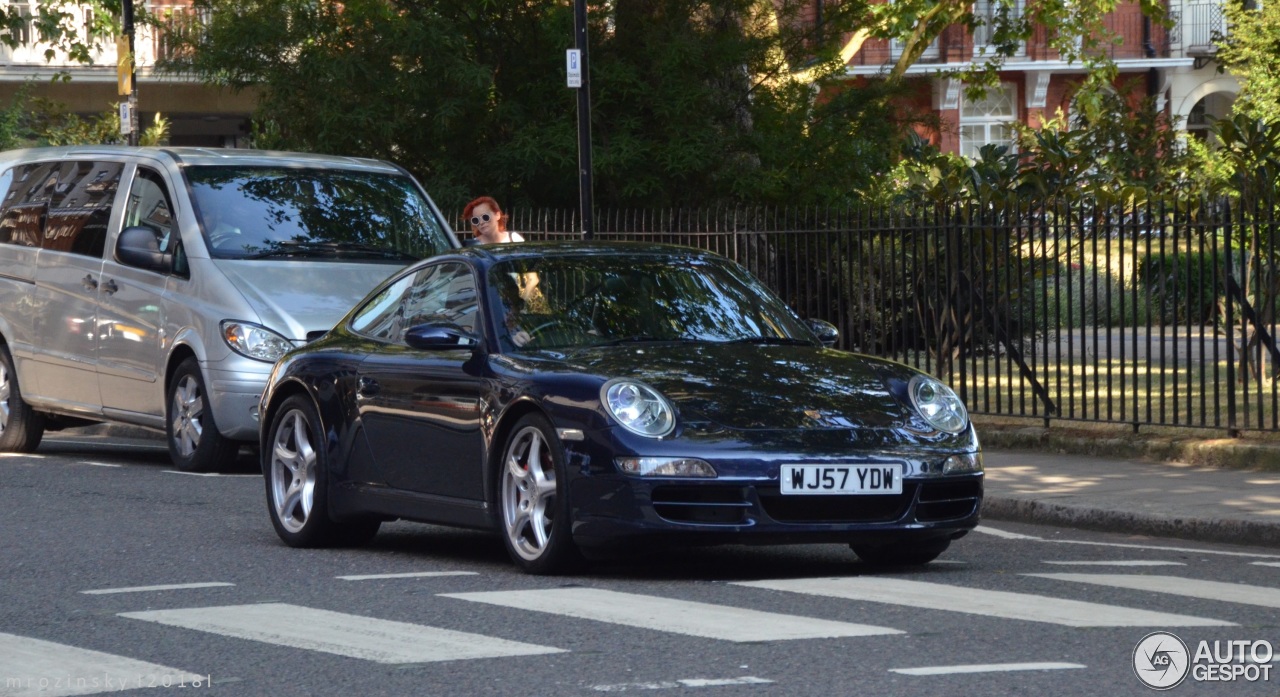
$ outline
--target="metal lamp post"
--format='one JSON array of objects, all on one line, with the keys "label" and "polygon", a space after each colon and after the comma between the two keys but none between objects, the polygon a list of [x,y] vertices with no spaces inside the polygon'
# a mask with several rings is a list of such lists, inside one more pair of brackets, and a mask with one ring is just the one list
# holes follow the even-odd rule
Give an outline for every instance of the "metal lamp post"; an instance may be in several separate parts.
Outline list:
[{"label": "metal lamp post", "polygon": [[580,197],[580,211],[583,239],[589,240],[593,238],[594,230],[592,177],[591,114],[587,14],[586,0],[574,0],[574,16],[575,48],[570,50],[567,59],[568,85],[577,89],[577,111],[578,157]]}]

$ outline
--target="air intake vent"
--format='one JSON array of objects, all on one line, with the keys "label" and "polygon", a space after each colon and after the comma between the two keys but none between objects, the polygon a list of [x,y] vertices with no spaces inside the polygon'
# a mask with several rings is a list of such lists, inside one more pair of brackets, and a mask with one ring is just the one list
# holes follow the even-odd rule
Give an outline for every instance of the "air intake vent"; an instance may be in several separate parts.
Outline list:
[{"label": "air intake vent", "polygon": [[306,341],[309,343],[316,340],[327,334],[328,330],[315,330],[307,333],[306,337]]}]

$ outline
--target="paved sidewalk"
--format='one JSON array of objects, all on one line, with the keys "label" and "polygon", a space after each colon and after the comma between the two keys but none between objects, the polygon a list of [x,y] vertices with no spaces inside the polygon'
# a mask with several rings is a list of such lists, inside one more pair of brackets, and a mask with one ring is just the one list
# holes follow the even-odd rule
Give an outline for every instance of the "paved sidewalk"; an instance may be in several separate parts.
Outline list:
[{"label": "paved sidewalk", "polygon": [[985,519],[1008,520],[1187,539],[1255,545],[1280,546],[1280,472],[1220,468],[1183,464],[1100,458],[1096,456],[991,450],[984,452],[987,477],[983,515]]}]

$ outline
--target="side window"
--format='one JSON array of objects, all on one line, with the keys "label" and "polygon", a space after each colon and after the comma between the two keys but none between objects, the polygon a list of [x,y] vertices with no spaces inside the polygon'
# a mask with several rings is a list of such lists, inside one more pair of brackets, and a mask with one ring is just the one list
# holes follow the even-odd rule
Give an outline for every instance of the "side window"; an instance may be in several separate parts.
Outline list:
[{"label": "side window", "polygon": [[34,201],[47,204],[48,212],[42,246],[47,249],[100,258],[103,253],[112,204],[117,191],[124,163],[115,162],[68,161],[50,165],[42,177],[31,177],[32,185],[27,188]]},{"label": "side window", "polygon": [[403,343],[404,331],[413,326],[427,322],[451,322],[469,331],[475,331],[478,304],[474,275],[465,264],[443,263],[430,266],[406,276],[387,287],[356,314],[351,326],[354,331],[372,338],[393,343]]},{"label": "side window", "polygon": [[43,241],[48,208],[47,203],[32,201],[28,193],[29,182],[33,176],[37,176],[40,169],[46,169],[51,165],[43,164],[27,164],[12,169],[4,174],[3,196],[0,200],[0,243],[4,243],[32,247],[39,247]]},{"label": "side window", "polygon": [[156,235],[158,250],[174,252],[179,239],[174,233],[174,211],[171,197],[162,177],[156,171],[143,167],[138,167],[126,204],[123,227],[141,226],[151,229]]}]

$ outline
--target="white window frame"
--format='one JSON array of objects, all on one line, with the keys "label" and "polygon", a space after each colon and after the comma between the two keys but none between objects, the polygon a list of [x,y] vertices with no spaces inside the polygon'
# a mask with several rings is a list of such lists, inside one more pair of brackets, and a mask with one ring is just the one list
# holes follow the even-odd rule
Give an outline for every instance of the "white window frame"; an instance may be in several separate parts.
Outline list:
[{"label": "white window frame", "polygon": [[[973,52],[975,57],[988,57],[994,54],[994,46],[991,38],[994,32],[991,22],[995,14],[996,7],[1000,4],[999,0],[975,0],[972,9],[973,15],[984,23],[974,28],[972,33],[973,43]],[[1022,17],[1025,11],[1025,0],[1014,0],[1013,17]],[[1014,55],[1021,57],[1026,55],[1026,43],[1022,41]]]},{"label": "white window frame", "polygon": [[[1016,151],[1017,146],[1013,136],[1013,125],[1018,122],[1018,91],[1016,82],[1002,82],[998,88],[988,89],[985,99],[975,103],[962,93],[960,97],[959,112],[959,147],[961,156],[975,160],[981,147],[991,142],[1009,146],[1011,152]],[[1009,138],[993,138],[993,129],[1008,128]],[[971,135],[966,135],[966,130],[981,129],[981,138],[975,138]],[[1002,109],[1007,105],[1007,111]]]}]

